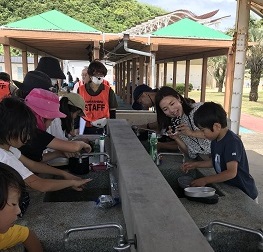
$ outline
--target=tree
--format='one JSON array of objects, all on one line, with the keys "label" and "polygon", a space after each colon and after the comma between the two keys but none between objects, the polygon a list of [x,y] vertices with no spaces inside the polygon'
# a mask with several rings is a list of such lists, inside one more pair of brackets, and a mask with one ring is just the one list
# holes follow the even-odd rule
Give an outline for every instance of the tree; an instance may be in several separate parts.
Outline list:
[{"label": "tree", "polygon": [[213,69],[213,75],[216,81],[218,89],[218,92],[222,92],[226,71],[227,61],[227,57],[225,56],[217,56],[219,57],[214,57],[209,59],[211,65]]},{"label": "tree", "polygon": [[261,20],[256,20],[252,19],[250,20],[249,37],[249,41],[254,42],[255,42],[255,45],[250,46],[247,51],[246,66],[249,70],[249,71],[251,78],[251,89],[249,95],[249,101],[255,101],[255,103],[258,99],[258,87],[260,82],[260,78],[263,72],[263,28],[262,30],[263,21]]}]

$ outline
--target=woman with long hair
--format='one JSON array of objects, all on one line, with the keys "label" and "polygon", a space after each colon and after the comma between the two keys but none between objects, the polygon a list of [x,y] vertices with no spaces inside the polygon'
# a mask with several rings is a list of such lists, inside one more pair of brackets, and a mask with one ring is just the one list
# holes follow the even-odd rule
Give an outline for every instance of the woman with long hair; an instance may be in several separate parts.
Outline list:
[{"label": "woman with long hair", "polygon": [[198,156],[203,159],[210,155],[210,141],[205,138],[203,133],[198,128],[194,123],[193,118],[194,113],[203,103],[189,103],[189,101],[183,97],[176,91],[172,87],[163,86],[157,93],[155,98],[155,102],[157,115],[157,121],[160,129],[164,128],[168,128],[168,136],[175,140],[180,150],[191,158],[197,158]]}]

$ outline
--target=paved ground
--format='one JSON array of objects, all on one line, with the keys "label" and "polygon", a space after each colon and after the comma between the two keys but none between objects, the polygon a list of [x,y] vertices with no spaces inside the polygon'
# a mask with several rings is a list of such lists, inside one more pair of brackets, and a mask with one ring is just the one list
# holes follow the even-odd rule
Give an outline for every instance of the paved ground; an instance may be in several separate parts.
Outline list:
[{"label": "paved ground", "polygon": [[248,115],[242,114],[240,123],[242,127],[241,126],[240,132],[241,138],[244,144],[248,157],[250,168],[250,172],[256,182],[259,192],[259,203],[263,208],[263,119]]}]

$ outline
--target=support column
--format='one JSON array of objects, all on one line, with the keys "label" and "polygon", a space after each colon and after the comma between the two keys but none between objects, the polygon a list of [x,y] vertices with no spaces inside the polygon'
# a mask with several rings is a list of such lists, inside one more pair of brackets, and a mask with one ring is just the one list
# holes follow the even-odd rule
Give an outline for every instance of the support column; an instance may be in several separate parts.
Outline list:
[{"label": "support column", "polygon": [[166,86],[167,84],[167,64],[165,61],[164,66],[164,75],[163,82],[163,86]]},{"label": "support column", "polygon": [[189,87],[189,83],[190,69],[190,60],[186,60],[186,64],[185,75],[185,92],[184,97],[188,98]]},{"label": "support column", "polygon": [[156,70],[156,53],[158,50],[158,45],[156,44],[151,44],[150,47],[150,51],[152,55],[152,57],[150,57],[149,72],[149,85],[151,88],[155,88],[157,87]]},{"label": "support column", "polygon": [[174,61],[173,64],[173,86],[174,90],[176,87],[176,83],[177,79],[176,81],[177,71],[177,61]]},{"label": "support column", "polygon": [[100,52],[100,45],[99,41],[94,41],[94,45],[93,56],[94,57],[93,60],[96,59],[100,59],[99,50]]},{"label": "support column", "polygon": [[123,62],[122,65],[122,96],[124,101],[125,101],[127,97],[126,98],[127,94],[127,90],[126,79],[126,62]]},{"label": "support column", "polygon": [[131,104],[131,77],[130,79],[131,75],[131,60],[128,60],[127,63],[127,97],[126,102],[129,104]]},{"label": "support column", "polygon": [[4,60],[5,68],[5,72],[9,74],[11,79],[12,79],[12,68],[11,59],[10,46],[8,45],[3,45],[4,51]]},{"label": "support column", "polygon": [[159,72],[160,70],[160,64],[157,64],[156,71],[156,87],[159,88],[160,88]]},{"label": "support column", "polygon": [[119,68],[120,64],[119,63],[115,65],[115,81],[116,79],[115,88],[115,93],[118,95],[120,95],[119,91],[120,89],[120,83]]},{"label": "support column", "polygon": [[234,71],[233,88],[230,117],[231,123],[231,129],[234,133],[239,134],[240,118],[241,114],[242,98],[243,92],[244,76],[245,68],[246,54],[248,35],[248,28],[250,13],[250,1],[244,0],[238,0],[237,3],[238,8],[237,9],[237,18],[236,31],[237,33],[235,47],[234,49],[235,53],[235,64]]},{"label": "support column", "polygon": [[144,74],[144,64],[145,58],[144,56],[140,56],[139,59],[139,85],[142,85],[143,84]]},{"label": "support column", "polygon": [[225,87],[224,104],[224,108],[227,113],[228,117],[229,119],[230,117],[230,111],[232,98],[233,88],[233,84],[234,66],[234,61],[235,57],[233,52],[233,48],[231,47],[228,52],[227,61],[226,76]]},{"label": "support column", "polygon": [[136,86],[134,85],[136,85],[137,75],[137,66],[136,62],[137,64],[137,60],[138,59],[134,58],[132,60],[132,102],[133,100],[133,92]]},{"label": "support column", "polygon": [[38,54],[34,54],[34,69],[36,69],[38,64]]},{"label": "support column", "polygon": [[119,88],[120,86],[119,92],[120,98],[123,99],[123,94],[122,89],[123,85],[122,68],[123,67],[122,63],[118,64],[120,65],[119,68],[119,84],[120,82]]},{"label": "support column", "polygon": [[28,66],[27,55],[27,51],[24,51],[23,49],[22,54],[22,64],[23,74],[23,78],[24,78],[28,71]]},{"label": "support column", "polygon": [[201,102],[205,102],[206,88],[207,78],[207,74],[208,58],[206,57],[204,57],[202,63],[202,68],[201,85],[201,91],[200,100]]}]

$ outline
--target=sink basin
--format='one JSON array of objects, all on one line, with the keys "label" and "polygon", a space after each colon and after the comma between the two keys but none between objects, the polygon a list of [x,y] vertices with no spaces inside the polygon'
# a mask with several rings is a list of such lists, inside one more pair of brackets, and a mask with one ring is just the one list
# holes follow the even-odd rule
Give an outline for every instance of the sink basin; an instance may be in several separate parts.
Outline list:
[{"label": "sink basin", "polygon": [[[158,166],[159,169],[166,180],[177,196],[179,198],[185,198],[184,189],[183,189],[179,186],[178,179],[180,177],[186,175],[181,169],[180,170],[182,163],[182,158],[179,156],[164,156],[160,166]],[[199,178],[204,176],[200,173],[200,172],[194,169],[195,170],[191,170],[186,174],[190,176],[195,179]],[[214,185],[210,185],[210,184],[206,186],[212,187],[217,190],[214,192],[220,196],[224,196],[224,194]]]},{"label": "sink basin", "polygon": [[111,195],[111,190],[110,175],[108,169],[107,171],[103,171],[95,172],[91,171],[86,175],[81,176],[85,178],[92,178],[93,180],[86,185],[84,190],[82,191],[77,191],[70,188],[63,189],[58,191],[49,192],[45,193],[44,202],[68,202],[91,201],[96,201],[99,196],[103,194],[104,195]]},{"label": "sink basin", "polygon": [[65,189],[57,191],[52,192],[48,192],[46,193],[44,198],[44,202],[70,202],[89,201],[96,201],[100,195],[108,195],[112,194],[110,188],[94,188],[92,189],[86,189],[80,192],[72,189]]},{"label": "sink basin", "polygon": [[[215,252],[228,252],[232,251],[245,252],[251,251],[249,252],[258,251],[263,251],[258,249],[259,241],[260,243],[260,238],[258,235],[250,233],[244,231],[234,230],[219,229],[215,229],[212,234],[212,240],[213,241],[209,242]],[[204,234],[205,234],[205,229],[200,227],[200,231]]]}]

